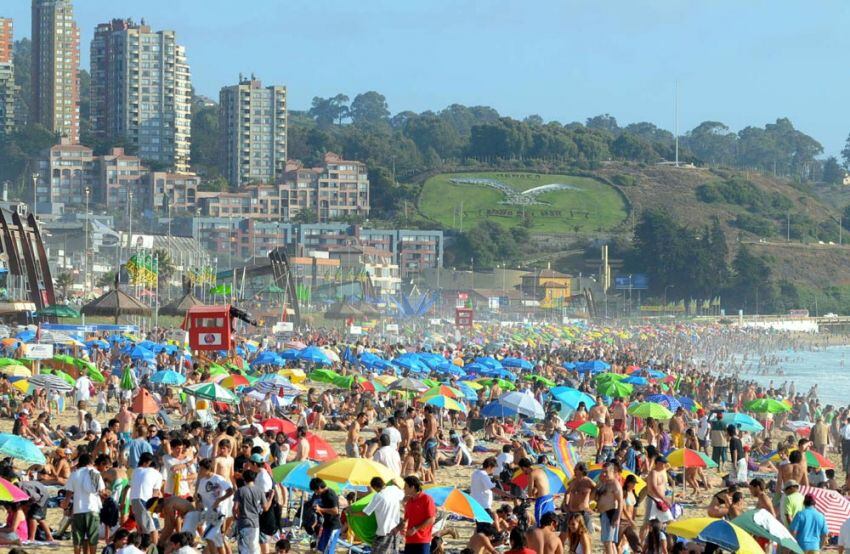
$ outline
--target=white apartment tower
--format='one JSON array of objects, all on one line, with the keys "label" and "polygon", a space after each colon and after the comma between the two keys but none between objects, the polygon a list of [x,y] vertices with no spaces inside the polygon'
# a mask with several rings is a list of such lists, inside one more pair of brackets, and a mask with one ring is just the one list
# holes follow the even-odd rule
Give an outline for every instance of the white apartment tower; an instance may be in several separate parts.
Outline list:
[{"label": "white apartment tower", "polygon": [[240,187],[249,183],[272,184],[282,179],[286,169],[287,147],[287,114],[285,86],[271,86],[263,87],[261,81],[252,77],[244,80],[240,74],[239,84],[222,88],[220,94],[220,129],[225,159],[226,176],[233,187]]},{"label": "white apartment tower", "polygon": [[143,21],[137,25],[131,20],[114,20],[97,26],[91,45],[91,92],[92,130],[100,138],[115,140],[123,138],[126,145],[137,149],[137,155],[147,162],[159,164],[177,173],[189,172],[191,139],[191,80],[184,47],[176,43],[175,31],[154,31]]}]

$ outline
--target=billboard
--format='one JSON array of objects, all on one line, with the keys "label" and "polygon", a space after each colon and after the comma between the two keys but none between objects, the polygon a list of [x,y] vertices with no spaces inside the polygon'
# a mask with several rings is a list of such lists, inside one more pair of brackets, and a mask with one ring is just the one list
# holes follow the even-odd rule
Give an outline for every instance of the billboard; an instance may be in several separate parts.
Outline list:
[{"label": "billboard", "polygon": [[649,280],[646,274],[638,273],[625,275],[619,275],[615,277],[615,289],[620,290],[647,290],[649,287]]}]

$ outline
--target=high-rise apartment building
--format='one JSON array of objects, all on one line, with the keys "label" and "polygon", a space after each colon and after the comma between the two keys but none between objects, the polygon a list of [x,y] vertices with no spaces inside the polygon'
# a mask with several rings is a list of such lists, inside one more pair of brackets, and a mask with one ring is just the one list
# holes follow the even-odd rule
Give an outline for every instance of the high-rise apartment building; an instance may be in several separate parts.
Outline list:
[{"label": "high-rise apartment building", "polygon": [[240,74],[240,81],[238,85],[223,88],[220,93],[220,125],[226,168],[226,175],[231,185],[238,187],[250,183],[272,184],[282,178],[286,169],[287,145],[287,123],[286,86],[262,86],[261,82],[253,77],[244,80]]},{"label": "high-rise apartment building", "polygon": [[0,137],[7,135],[14,131],[15,123],[15,105],[17,88],[15,84],[12,43],[13,39],[13,27],[12,20],[7,18],[0,18]]},{"label": "high-rise apartment building", "polygon": [[79,30],[73,18],[73,8],[71,0],[32,0],[32,67],[33,109],[32,120],[69,139],[71,143],[79,143]]},{"label": "high-rise apartment building", "polygon": [[191,80],[184,47],[177,44],[175,31],[154,31],[143,21],[137,25],[131,20],[113,20],[112,22],[98,25],[91,46],[91,67],[92,127],[96,136],[109,139],[125,138],[127,144],[135,147],[141,160],[162,163],[180,174],[189,171],[191,139]]}]

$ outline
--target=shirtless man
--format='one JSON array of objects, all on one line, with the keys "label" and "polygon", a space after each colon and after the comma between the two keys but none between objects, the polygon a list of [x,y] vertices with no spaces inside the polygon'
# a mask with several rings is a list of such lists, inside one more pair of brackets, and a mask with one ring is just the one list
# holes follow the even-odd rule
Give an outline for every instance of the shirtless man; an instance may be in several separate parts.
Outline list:
[{"label": "shirtless man", "polygon": [[490,525],[486,525],[481,528],[472,534],[467,544],[467,548],[471,551],[471,554],[497,554],[497,550],[493,545],[493,540],[499,535],[494,526]]},{"label": "shirtless man", "polygon": [[363,412],[359,412],[355,419],[348,428],[345,447],[347,457],[360,458],[360,445],[361,441],[360,432],[367,422],[367,415]]},{"label": "shirtless man", "polygon": [[665,493],[668,481],[667,468],[667,459],[663,456],[659,456],[655,459],[652,470],[651,468],[646,479],[646,501],[644,522],[641,531],[641,538],[645,538],[650,526],[650,518],[653,511],[653,506],[656,501],[664,501],[665,497]]},{"label": "shirtless man", "polygon": [[608,554],[616,554],[619,540],[619,528],[621,511],[624,503],[623,489],[619,479],[618,469],[615,463],[606,462],[603,466],[600,485],[596,488],[597,502],[596,510],[600,513],[601,533],[601,540],[603,544],[603,553]]},{"label": "shirtless man", "polygon": [[789,455],[788,463],[778,466],[777,488],[787,481],[792,480],[802,484],[808,485],[808,477],[807,468],[805,464],[803,454],[798,450],[794,450]]},{"label": "shirtless man", "polygon": [[603,402],[601,397],[597,396],[596,399],[596,403],[588,412],[588,419],[592,422],[598,424],[603,422],[608,415],[608,410]]},{"label": "shirtless man", "polygon": [[[569,482],[561,509],[567,517],[563,519],[565,523],[571,513],[578,513],[582,514],[585,526],[590,534],[593,529],[590,508],[590,502],[591,496],[597,486],[594,481],[588,477],[586,464],[579,462],[574,469],[574,477]],[[566,525],[561,528],[561,539],[566,541],[567,533]]]},{"label": "shirtless man", "polygon": [[599,432],[596,439],[596,463],[603,463],[613,457],[615,444],[614,433],[611,424],[610,418],[606,416],[605,420],[599,427]]},{"label": "shirtless man", "polygon": [[534,513],[534,520],[539,525],[544,514],[555,511],[553,497],[550,493],[548,480],[542,469],[533,467],[530,459],[526,458],[522,458],[518,464],[521,470],[528,478],[527,493],[528,498],[535,500]]},{"label": "shirtless man", "polygon": [[437,451],[439,443],[436,437],[438,429],[437,420],[433,414],[433,410],[430,405],[426,405],[424,409],[423,436],[422,442],[423,448],[424,461],[428,464],[435,475],[438,468]]},{"label": "shirtless man", "polygon": [[527,548],[539,554],[564,554],[564,544],[557,533],[558,519],[554,512],[547,512],[538,523],[538,527],[530,529],[526,534]]},{"label": "shirtless man", "polygon": [[306,438],[307,428],[302,426],[303,427],[298,427],[296,436],[297,440],[297,444],[294,456],[292,461],[303,461],[309,459],[310,447],[309,441]]},{"label": "shirtless man", "polygon": [[132,431],[135,419],[135,415],[129,410],[129,407],[126,401],[121,401],[119,409],[116,418],[119,423],[119,437],[125,444],[129,443],[132,438]]},{"label": "shirtless man", "polygon": [[611,416],[613,419],[613,432],[616,434],[617,438],[621,440],[626,438],[626,426],[627,410],[622,398],[616,398],[611,406]]}]

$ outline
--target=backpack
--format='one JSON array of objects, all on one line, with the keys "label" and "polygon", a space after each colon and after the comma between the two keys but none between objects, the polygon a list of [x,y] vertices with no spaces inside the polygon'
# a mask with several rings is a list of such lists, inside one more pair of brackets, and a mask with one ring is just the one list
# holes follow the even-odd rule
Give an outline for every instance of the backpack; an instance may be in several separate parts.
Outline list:
[{"label": "backpack", "polygon": [[108,529],[118,524],[120,512],[117,502],[112,497],[108,497],[103,500],[100,516],[100,520]]}]

